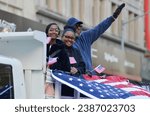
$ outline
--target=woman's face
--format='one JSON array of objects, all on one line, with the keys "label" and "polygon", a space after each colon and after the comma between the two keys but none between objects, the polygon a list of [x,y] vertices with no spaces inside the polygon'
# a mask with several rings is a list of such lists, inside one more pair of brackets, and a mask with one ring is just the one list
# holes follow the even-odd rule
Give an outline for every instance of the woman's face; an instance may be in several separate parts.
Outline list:
[{"label": "woman's face", "polygon": [[61,30],[59,30],[57,25],[51,25],[51,26],[48,31],[48,37],[51,37],[51,39],[57,39],[58,35],[59,37],[59,31]]},{"label": "woman's face", "polygon": [[63,36],[62,39],[62,40],[65,44],[65,45],[69,47],[72,46],[75,41],[75,36],[74,32],[70,31],[66,31]]}]

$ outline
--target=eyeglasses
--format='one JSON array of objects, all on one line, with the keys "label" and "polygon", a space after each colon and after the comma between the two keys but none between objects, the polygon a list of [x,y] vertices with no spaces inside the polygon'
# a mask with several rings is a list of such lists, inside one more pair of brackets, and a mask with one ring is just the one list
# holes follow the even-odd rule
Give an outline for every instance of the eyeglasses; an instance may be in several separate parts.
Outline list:
[{"label": "eyeglasses", "polygon": [[76,38],[72,36],[73,37],[66,35],[64,35],[64,37],[69,39],[74,40]]}]

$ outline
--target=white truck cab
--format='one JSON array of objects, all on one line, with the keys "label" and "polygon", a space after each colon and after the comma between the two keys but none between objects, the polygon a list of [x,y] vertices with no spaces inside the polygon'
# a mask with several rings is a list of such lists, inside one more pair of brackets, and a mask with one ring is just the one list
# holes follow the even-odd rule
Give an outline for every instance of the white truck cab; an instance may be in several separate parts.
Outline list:
[{"label": "white truck cab", "polygon": [[46,63],[46,34],[43,32],[38,31],[34,31],[32,32],[13,32],[3,33],[5,32],[0,33],[0,98],[4,98],[9,99],[9,98],[13,99],[25,99],[23,98],[32,99],[41,99],[45,98],[44,85],[45,81]]}]

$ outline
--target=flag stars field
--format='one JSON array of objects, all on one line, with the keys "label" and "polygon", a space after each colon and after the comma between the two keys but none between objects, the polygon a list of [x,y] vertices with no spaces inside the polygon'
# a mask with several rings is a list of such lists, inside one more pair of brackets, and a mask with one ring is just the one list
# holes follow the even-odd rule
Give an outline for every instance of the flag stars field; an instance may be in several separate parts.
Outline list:
[{"label": "flag stars field", "polygon": [[81,79],[78,79],[78,81],[81,81]]},{"label": "flag stars field", "polygon": [[82,87],[84,85],[81,83],[78,85]]},{"label": "flag stars field", "polygon": [[[138,98],[144,99],[145,97],[145,99],[149,98],[150,100],[150,92],[149,92],[138,86],[132,84],[126,81],[128,80],[122,77],[116,76],[108,76],[104,79],[99,78],[97,79],[90,77],[91,78],[87,77],[87,78],[85,77],[89,75],[81,75],[79,78],[65,73],[63,71],[62,73],[55,71],[52,72],[52,77],[56,80],[63,84],[64,84],[74,89],[88,97],[95,99],[95,98],[102,99],[134,99]],[[87,80],[88,79],[90,80]]]},{"label": "flag stars field", "polygon": [[74,78],[69,78],[70,81],[74,80],[72,79]]},{"label": "flag stars field", "polygon": [[88,83],[88,87],[91,87],[90,83],[89,85]]},{"label": "flag stars field", "polygon": [[91,92],[94,92],[94,90],[92,89],[88,90]]}]

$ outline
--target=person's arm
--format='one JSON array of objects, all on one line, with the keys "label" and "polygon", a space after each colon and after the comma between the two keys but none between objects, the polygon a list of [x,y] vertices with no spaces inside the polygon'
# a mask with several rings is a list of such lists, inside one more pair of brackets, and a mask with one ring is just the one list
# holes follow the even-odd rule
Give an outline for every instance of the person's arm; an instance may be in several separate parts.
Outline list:
[{"label": "person's arm", "polygon": [[114,21],[114,18],[111,16],[107,18],[94,27],[90,29],[88,29],[88,30],[83,32],[82,35],[85,36],[83,37],[87,39],[88,37],[88,40],[90,43],[91,44],[99,38],[111,25]]},{"label": "person's arm", "polygon": [[58,55],[58,59],[57,60],[61,68],[60,70],[70,72],[71,67],[68,54],[67,53],[65,50],[66,49],[62,49],[60,53]]},{"label": "person's arm", "polygon": [[64,71],[70,72],[70,66],[69,57],[66,51],[65,52],[65,47],[63,43],[59,43],[61,44],[53,44],[49,53],[50,53],[50,56],[54,58],[57,58],[57,62],[51,66],[51,69],[56,69]]},{"label": "person's arm", "polygon": [[[111,16],[107,18],[101,22],[96,26],[95,27],[83,32],[84,33],[81,33],[84,38],[89,39],[88,41],[92,43],[91,44],[98,39],[101,35],[102,34],[107,30],[119,15],[124,7],[125,7],[125,4],[124,3],[120,5],[115,11],[112,16]],[[86,41],[88,40],[84,40]]]},{"label": "person's arm", "polygon": [[85,72],[85,64],[79,51],[78,51],[76,48],[75,53],[76,51],[75,56],[77,60],[77,67],[76,67],[78,71],[79,74],[84,74]]},{"label": "person's arm", "polygon": [[82,60],[81,62],[79,62],[78,68],[77,68],[79,72],[79,74],[85,74],[85,64]]}]

